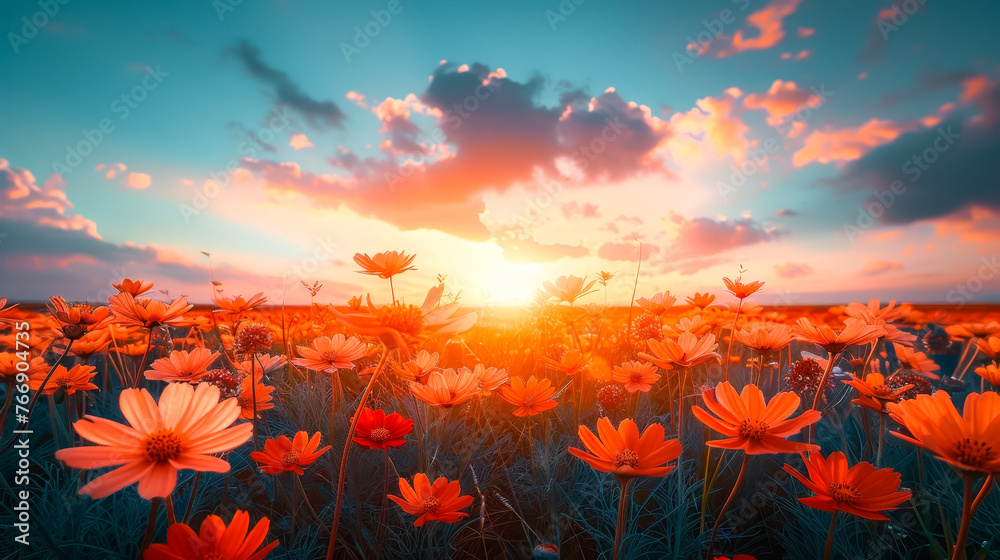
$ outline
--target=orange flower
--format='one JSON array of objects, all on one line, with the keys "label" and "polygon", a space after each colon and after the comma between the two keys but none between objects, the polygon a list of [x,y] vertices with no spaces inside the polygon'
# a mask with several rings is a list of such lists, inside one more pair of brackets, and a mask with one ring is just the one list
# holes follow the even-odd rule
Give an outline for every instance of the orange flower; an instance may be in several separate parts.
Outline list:
[{"label": "orange flower", "polygon": [[723,281],[729,292],[741,300],[746,299],[764,287],[764,282],[760,281],[755,281],[744,284],[738,276],[734,282],[727,277],[723,277]]},{"label": "orange flower", "polygon": [[368,308],[358,312],[344,313],[334,307],[331,312],[341,324],[358,334],[377,337],[385,344],[398,346],[408,358],[411,354],[409,346],[418,344],[429,336],[450,335],[466,331],[476,323],[478,316],[474,313],[456,314],[461,307],[457,304],[451,304],[435,307],[444,289],[443,283],[429,289],[422,307],[399,303],[376,307],[368,297]]},{"label": "orange flower", "polygon": [[686,302],[690,305],[697,308],[704,308],[709,306],[714,301],[716,296],[707,292],[702,294],[696,292],[694,296],[686,298]]},{"label": "orange flower", "polygon": [[99,445],[60,449],[54,456],[71,467],[89,469],[118,465],[122,466],[95,479],[79,491],[97,500],[138,481],[138,494],[145,499],[170,496],[176,484],[176,473],[180,468],[200,471],[227,472],[231,466],[226,461],[210,455],[233,449],[246,442],[252,434],[252,426],[248,423],[229,427],[239,416],[239,406],[234,398],[219,402],[220,390],[208,384],[192,385],[175,383],[164,388],[158,405],[146,390],[124,389],[119,396],[121,411],[128,425],[88,415],[73,424],[80,437]]},{"label": "orange flower", "polygon": [[126,278],[119,283],[112,283],[112,286],[120,292],[127,292],[136,297],[145,293],[152,289],[154,285],[152,282],[144,282],[140,280],[133,280]]},{"label": "orange flower", "polygon": [[665,293],[658,293],[650,298],[641,297],[636,300],[636,303],[645,310],[658,316],[662,316],[676,301],[676,297],[667,292]]},{"label": "orange flower", "polygon": [[886,405],[892,418],[906,428],[910,435],[892,432],[897,437],[920,447],[960,470],[991,474],[1000,472],[1000,396],[995,392],[971,393],[965,397],[963,415],[959,414],[949,394],[944,391],[938,391],[931,395],[919,395],[915,398]]},{"label": "orange flower", "polygon": [[783,468],[817,495],[799,499],[800,502],[810,507],[829,512],[844,511],[870,520],[889,520],[881,511],[898,509],[899,505],[910,498],[911,492],[899,490],[901,479],[900,475],[889,468],[877,469],[869,463],[863,462],[849,468],[845,454],[837,450],[824,459],[818,451],[807,456],[801,455],[807,469],[808,478],[786,463]]},{"label": "orange flower", "polygon": [[573,376],[585,370],[589,361],[581,352],[575,349],[571,349],[564,352],[559,360],[552,358],[542,358],[545,363],[558,372],[568,376]]},{"label": "orange flower", "polygon": [[596,470],[613,474],[620,480],[640,476],[663,477],[672,471],[674,467],[664,465],[680,456],[682,448],[677,439],[664,440],[664,427],[659,424],[652,424],[645,429],[640,436],[637,426],[633,420],[628,418],[622,420],[616,431],[609,419],[605,417],[598,420],[597,427],[600,439],[588,428],[581,425],[577,431],[587,451],[571,447],[567,450],[575,456],[583,460]]},{"label": "orange flower", "polygon": [[[70,395],[78,391],[91,391],[99,388],[90,381],[97,373],[96,369],[92,366],[78,364],[68,369],[61,365],[57,367],[42,392],[43,395],[51,395],[61,388],[65,388],[66,394]],[[38,391],[47,375],[46,371],[38,371],[29,377],[29,389]]]},{"label": "orange flower", "polygon": [[404,437],[412,432],[414,420],[404,418],[401,414],[397,413],[386,415],[383,409],[373,410],[367,407],[362,410],[353,439],[354,442],[370,449],[385,449],[399,447],[405,444]]},{"label": "orange flower", "polygon": [[478,380],[467,370],[457,371],[451,368],[438,372],[433,372],[428,376],[426,385],[412,382],[409,385],[412,394],[417,398],[435,407],[448,408],[461,404],[473,397],[478,392]]},{"label": "orange flower", "polygon": [[212,352],[206,348],[200,347],[189,351],[178,350],[172,351],[167,357],[156,359],[145,373],[146,378],[150,380],[157,380],[169,382],[185,382],[195,384],[199,383],[208,372],[212,364],[219,356],[219,352]]},{"label": "orange flower", "polygon": [[851,318],[846,320],[844,329],[838,332],[826,324],[814,325],[808,317],[801,317],[792,328],[799,340],[816,344],[831,354],[839,354],[847,347],[871,342],[882,336],[885,332],[879,327],[868,324],[861,320]]},{"label": "orange flower", "polygon": [[1000,354],[1000,337],[991,336],[987,339],[977,339],[976,343],[980,352],[981,352],[991,359],[996,360]]},{"label": "orange flower", "polygon": [[984,379],[995,387],[1000,386],[1000,370],[996,361],[992,362],[993,363],[974,369],[975,373]]},{"label": "orange flower", "polygon": [[487,368],[482,364],[477,364],[472,371],[472,376],[477,380],[478,388],[478,394],[482,397],[489,397],[501,386],[505,384],[510,379],[505,369],[501,368],[491,367]]},{"label": "orange flower", "polygon": [[817,445],[789,441],[785,439],[819,420],[821,416],[820,411],[810,410],[795,418],[789,418],[799,407],[800,399],[795,393],[787,392],[777,393],[766,405],[763,394],[755,384],[746,385],[739,395],[730,383],[722,382],[717,387],[703,392],[702,397],[709,412],[697,406],[693,406],[693,413],[704,424],[729,438],[707,442],[708,446],[730,449],[743,449],[748,455],[813,451],[820,449]]},{"label": "orange flower", "polygon": [[248,534],[249,516],[246,511],[237,510],[228,528],[219,516],[213,515],[207,516],[200,526],[200,534],[196,534],[186,523],[175,523],[169,527],[166,544],[153,544],[144,553],[143,560],[262,560],[278,545],[278,541],[273,541],[260,548],[267,535],[269,527],[269,521],[267,517],[262,518]]},{"label": "orange flower", "polygon": [[71,348],[71,354],[78,356],[85,361],[94,354],[102,351],[110,344],[110,336],[107,330],[96,331],[90,332],[74,342]]},{"label": "orange flower", "polygon": [[542,294],[548,299],[555,298],[561,302],[565,302],[571,305],[578,299],[584,296],[599,291],[592,286],[596,283],[596,279],[586,284],[586,277],[581,278],[576,276],[571,275],[569,276],[560,276],[555,282],[543,281]]},{"label": "orange flower", "polygon": [[554,396],[556,388],[551,386],[550,380],[544,378],[540,380],[532,376],[525,382],[519,377],[510,378],[510,386],[504,386],[500,388],[500,397],[517,407],[512,412],[513,416],[522,417],[534,416],[556,407],[558,403]]},{"label": "orange flower", "polygon": [[754,323],[749,330],[738,329],[732,334],[735,340],[745,346],[761,353],[771,352],[782,349],[793,340],[791,326],[784,324],[768,324]]},{"label": "orange flower", "polygon": [[13,315],[13,311],[19,304],[14,304],[8,307],[5,307],[7,303],[7,298],[0,298],[0,323],[2,323],[8,319],[9,317]]},{"label": "orange flower", "polygon": [[113,316],[104,321],[113,322],[121,326],[136,326],[150,328],[166,325],[184,326],[186,322],[182,315],[194,307],[182,297],[178,298],[168,305],[151,299],[135,299],[128,291],[109,297],[110,310]]},{"label": "orange flower", "polygon": [[295,364],[313,370],[322,371],[328,373],[335,373],[340,369],[350,369],[354,367],[354,361],[366,356],[369,351],[368,345],[355,337],[347,338],[342,334],[336,334],[332,337],[320,337],[313,340],[310,346],[297,346],[300,357],[291,361]]},{"label": "orange flower", "polygon": [[638,357],[648,361],[664,369],[671,369],[675,366],[686,368],[692,367],[712,360],[721,361],[721,356],[715,351],[718,347],[714,334],[709,334],[700,339],[691,333],[686,331],[680,333],[676,342],[670,339],[659,341],[653,339],[647,340],[647,345],[652,355],[639,352]]},{"label": "orange flower", "polygon": [[354,255],[354,261],[364,269],[357,272],[364,274],[377,275],[383,279],[388,279],[400,273],[410,270],[416,270],[411,265],[416,255],[407,256],[404,252],[389,251],[375,254],[373,258],[365,254],[358,253]]},{"label": "orange flower", "polygon": [[402,369],[392,366],[402,379],[406,381],[414,381],[421,384],[425,383],[428,375],[435,371],[442,371],[437,365],[439,358],[439,353],[430,353],[425,350],[421,350],[413,360],[402,363]]},{"label": "orange flower", "polygon": [[677,320],[676,325],[664,325],[664,334],[675,339],[679,337],[682,332],[689,332],[697,337],[703,336],[713,330],[713,324],[701,315],[696,315],[689,317],[683,317]]},{"label": "orange flower", "polygon": [[300,475],[304,474],[303,468],[311,465],[324,453],[329,450],[330,445],[317,450],[320,442],[320,432],[315,432],[311,438],[306,431],[298,431],[292,440],[283,435],[279,435],[277,439],[270,438],[265,441],[264,451],[255,451],[250,453],[250,457],[259,463],[262,471],[272,475],[290,471]]},{"label": "orange flower", "polygon": [[980,322],[976,323],[963,323],[947,326],[946,330],[949,335],[957,340],[982,339],[1000,334],[1000,324],[996,321],[991,321],[987,323]]},{"label": "orange flower", "polygon": [[22,365],[20,371],[17,366],[24,361],[13,351],[0,353],[0,382],[5,383],[14,383],[19,372],[29,376],[39,372],[46,373],[49,367],[42,357],[35,357],[30,359],[26,371]]},{"label": "orange flower", "polygon": [[907,391],[913,388],[914,384],[907,384],[894,389],[887,386],[884,376],[877,373],[870,373],[863,380],[853,376],[849,379],[842,381],[857,390],[863,398],[853,402],[880,412],[884,412],[884,405],[888,402],[898,402]]},{"label": "orange flower", "polygon": [[274,408],[271,395],[275,387],[262,383],[261,380],[263,373],[256,375],[253,381],[257,385],[251,386],[252,380],[250,376],[243,378],[240,385],[240,392],[237,397],[238,402],[241,409],[240,417],[249,420],[253,420],[254,408],[254,395],[256,398],[256,411],[258,415],[264,411]]},{"label": "orange flower", "polygon": [[82,337],[90,331],[98,329],[109,319],[111,312],[108,307],[99,307],[95,308],[86,304],[77,304],[70,306],[62,297],[54,296],[49,299],[47,307],[55,318],[60,324],[61,336],[72,340],[76,340]]},{"label": "orange flower", "polygon": [[233,298],[226,298],[221,296],[213,299],[213,301],[219,309],[231,315],[239,315],[266,303],[267,299],[261,291],[247,300],[241,296],[237,296]]},{"label": "orange flower", "polygon": [[446,477],[439,477],[432,485],[425,473],[417,473],[414,478],[414,482],[412,488],[405,479],[399,478],[399,486],[402,497],[389,494],[388,498],[400,505],[407,513],[418,516],[413,525],[419,527],[428,521],[439,520],[450,524],[469,514],[459,511],[469,506],[473,501],[473,497],[468,495],[462,497],[460,484],[458,480],[449,482]]},{"label": "orange flower", "polygon": [[348,305],[352,310],[356,311],[360,310],[364,302],[363,298],[360,296],[353,296],[347,301]]},{"label": "orange flower", "polygon": [[611,280],[617,273],[613,273],[604,271],[600,271],[597,276],[598,276],[598,282],[603,286],[607,287],[607,282]]},{"label": "orange flower", "polygon": [[657,366],[648,362],[633,361],[623,362],[620,366],[615,366],[612,378],[615,382],[621,383],[629,393],[642,392],[647,392],[651,389],[653,384],[659,380],[660,376],[657,372]]},{"label": "orange flower", "polygon": [[257,354],[251,359],[233,362],[236,371],[244,375],[268,373],[272,372],[285,363],[285,357],[280,355],[272,355],[264,353]]},{"label": "orange flower", "polygon": [[941,378],[932,372],[938,371],[941,368],[923,352],[918,352],[911,348],[895,344],[894,345],[896,356],[899,361],[901,368],[906,368],[934,380]]}]

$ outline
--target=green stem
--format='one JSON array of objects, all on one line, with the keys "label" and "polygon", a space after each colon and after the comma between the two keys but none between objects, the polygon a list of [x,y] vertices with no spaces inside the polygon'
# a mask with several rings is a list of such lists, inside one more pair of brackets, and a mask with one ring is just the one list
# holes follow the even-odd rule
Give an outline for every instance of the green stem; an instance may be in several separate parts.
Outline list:
[{"label": "green stem", "polygon": [[712,552],[714,545],[715,537],[721,521],[724,517],[726,512],[743,481],[746,473],[749,461],[749,455],[744,452],[744,455],[738,476],[733,488],[717,518],[711,534],[706,557],[707,560],[712,560]]}]

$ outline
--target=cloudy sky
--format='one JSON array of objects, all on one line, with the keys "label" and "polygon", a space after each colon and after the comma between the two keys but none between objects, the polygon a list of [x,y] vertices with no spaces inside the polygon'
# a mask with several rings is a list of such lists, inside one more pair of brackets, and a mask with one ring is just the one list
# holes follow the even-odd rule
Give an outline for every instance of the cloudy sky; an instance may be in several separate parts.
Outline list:
[{"label": "cloudy sky", "polygon": [[318,300],[335,303],[367,291],[384,298],[384,281],[356,274],[352,254],[396,250],[416,253],[417,271],[400,276],[397,290],[415,299],[442,273],[464,302],[515,303],[558,275],[616,271],[608,301],[628,302],[642,243],[639,293],[721,291],[721,277],[739,274],[768,282],[761,304],[824,303],[876,297],[931,302],[1000,299],[996,251],[1000,237],[1000,187],[993,165],[1000,160],[1000,43],[994,39],[1000,7],[976,2],[749,0],[694,2],[521,1],[448,3],[389,0],[342,2],[295,0],[164,2],[10,0],[0,6],[4,44],[0,46],[0,297],[35,301],[54,295],[97,301],[122,277],[150,279],[171,295],[207,302],[212,274],[230,295],[262,292],[295,303],[309,300],[299,281],[325,283]]}]

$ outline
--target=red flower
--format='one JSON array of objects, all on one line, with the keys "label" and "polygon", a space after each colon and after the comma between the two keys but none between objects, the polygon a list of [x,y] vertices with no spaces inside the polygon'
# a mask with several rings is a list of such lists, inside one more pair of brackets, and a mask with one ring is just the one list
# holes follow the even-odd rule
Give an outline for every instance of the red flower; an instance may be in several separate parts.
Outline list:
[{"label": "red flower", "polygon": [[405,444],[404,436],[408,435],[412,430],[414,420],[405,418],[398,413],[386,415],[383,409],[373,410],[366,407],[361,411],[353,441],[358,444],[373,449],[387,449],[391,447],[399,447]]}]

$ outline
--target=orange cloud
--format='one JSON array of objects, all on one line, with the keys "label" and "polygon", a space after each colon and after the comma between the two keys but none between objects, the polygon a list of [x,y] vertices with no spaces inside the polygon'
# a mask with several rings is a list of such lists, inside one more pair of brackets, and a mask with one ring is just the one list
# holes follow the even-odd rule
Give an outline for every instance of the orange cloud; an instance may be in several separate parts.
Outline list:
[{"label": "orange cloud", "polygon": [[293,134],[290,140],[289,145],[296,150],[300,150],[305,148],[309,148],[314,146],[312,142],[308,138],[305,134]]},{"label": "orange cloud", "polygon": [[[715,160],[717,156],[729,155],[738,164],[743,163],[750,142],[746,138],[749,128],[735,111],[742,93],[738,88],[728,88],[722,97],[706,97],[696,101],[696,107],[686,112],[681,112],[671,115],[669,122],[674,135],[667,143],[675,163],[682,165],[686,162],[699,162],[703,165]],[[706,153],[706,143],[714,152]]]},{"label": "orange cloud", "polygon": [[859,126],[840,129],[830,129],[823,131],[813,131],[805,140],[805,145],[794,153],[792,161],[797,168],[814,162],[825,163],[851,161],[859,158],[875,147],[888,143],[904,133],[916,130],[917,126],[913,123],[901,123],[873,118]]},{"label": "orange cloud", "polygon": [[901,270],[902,266],[899,262],[877,259],[868,261],[859,272],[859,276],[874,276],[883,274],[888,272]]},{"label": "orange cloud", "polygon": [[814,270],[808,263],[794,263],[788,262],[774,265],[775,271],[778,276],[785,279],[791,279],[808,275],[813,274]]},{"label": "orange cloud", "polygon": [[124,182],[125,187],[141,190],[148,188],[151,184],[151,175],[144,173],[136,173],[129,173]]},{"label": "orange cloud", "polygon": [[767,121],[770,126],[778,126],[790,115],[794,114],[797,110],[805,106],[812,105],[819,102],[818,96],[811,91],[800,87],[794,81],[784,81],[779,79],[774,81],[767,91],[759,94],[755,93],[747,95],[743,102],[744,107],[753,110],[763,110],[767,112]]},{"label": "orange cloud", "polygon": [[786,33],[783,27],[783,20],[795,12],[802,0],[773,0],[763,8],[750,14],[746,19],[748,26],[755,29],[755,37],[747,37],[743,29],[737,31],[730,37],[723,35],[718,36],[712,43],[710,47],[719,58],[729,57],[742,52],[767,49],[775,46],[785,37]]}]

